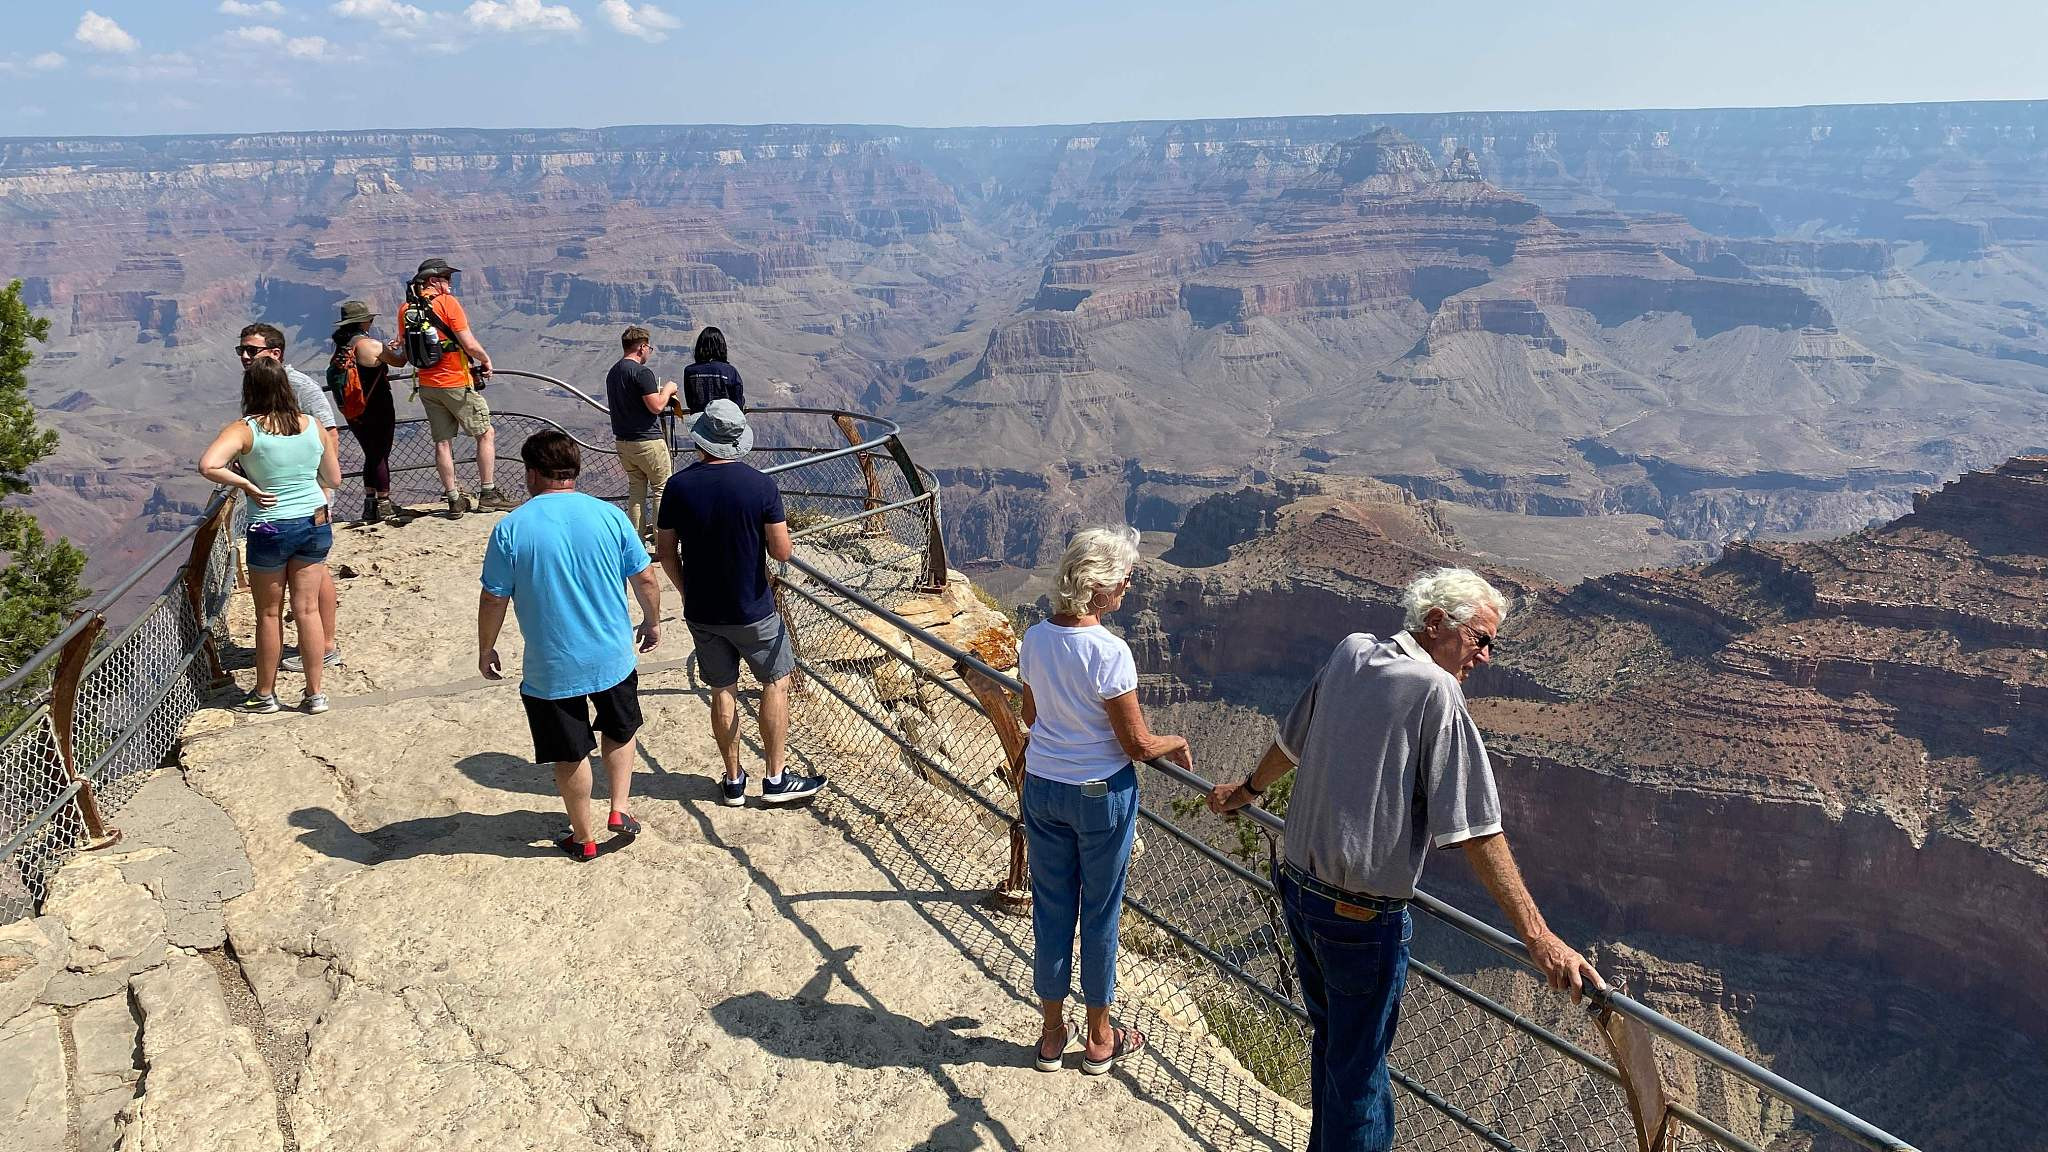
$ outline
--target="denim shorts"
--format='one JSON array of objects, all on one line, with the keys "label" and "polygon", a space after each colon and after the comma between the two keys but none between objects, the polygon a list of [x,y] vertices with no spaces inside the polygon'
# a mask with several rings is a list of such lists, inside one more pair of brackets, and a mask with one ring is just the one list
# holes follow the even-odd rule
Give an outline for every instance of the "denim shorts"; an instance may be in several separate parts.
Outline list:
[{"label": "denim shorts", "polygon": [[333,540],[331,523],[314,524],[314,515],[273,521],[253,521],[248,524],[245,561],[248,569],[257,572],[274,572],[284,570],[292,563],[313,564],[326,562]]}]

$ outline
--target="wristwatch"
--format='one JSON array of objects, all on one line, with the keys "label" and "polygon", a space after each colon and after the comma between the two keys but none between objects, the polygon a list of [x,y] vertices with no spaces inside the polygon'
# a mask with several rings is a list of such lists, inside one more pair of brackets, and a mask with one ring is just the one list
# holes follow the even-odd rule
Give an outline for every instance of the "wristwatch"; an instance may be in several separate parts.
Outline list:
[{"label": "wristwatch", "polygon": [[1257,789],[1252,786],[1252,776],[1249,776],[1238,786],[1255,798],[1263,796],[1263,790]]}]

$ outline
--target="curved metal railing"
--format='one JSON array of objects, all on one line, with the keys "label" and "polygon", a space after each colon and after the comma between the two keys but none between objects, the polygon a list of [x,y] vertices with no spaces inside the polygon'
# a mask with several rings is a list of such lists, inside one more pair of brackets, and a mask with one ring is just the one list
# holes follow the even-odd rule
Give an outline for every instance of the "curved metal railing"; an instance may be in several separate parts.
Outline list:
[{"label": "curved metal railing", "polygon": [[[869,796],[897,834],[922,818],[968,877],[1022,867],[1010,836],[1018,803],[990,715],[1021,688],[967,637],[938,635],[936,598],[950,597],[937,486],[902,446],[895,423],[862,413],[802,408],[753,409],[765,471],[777,476],[800,548],[778,588],[798,645],[803,722],[792,729],[792,749],[844,772],[848,794]],[[1403,1147],[1523,1150],[1704,1147],[1756,1152],[1804,1118],[1874,1152],[1909,1152],[1906,1142],[1620,992],[1594,995],[1594,1011],[1641,1026],[1661,1045],[1648,1067],[1600,1057],[1601,1034],[1557,997],[1489,967],[1487,956],[1529,965],[1514,938],[1443,901],[1420,893],[1414,904],[1437,934],[1418,943],[1393,1072],[1407,1097]],[[201,522],[176,535],[0,686],[9,731],[0,748],[0,920],[33,911],[54,868],[87,844],[113,835],[98,810],[116,808],[167,755],[220,667],[215,647],[237,574],[232,540],[239,504],[217,493]],[[1273,1094],[1304,1099],[1307,1031],[1270,882],[1168,813],[1142,808],[1147,848],[1132,865],[1124,957],[1163,1016],[1209,1036]],[[133,623],[102,644],[105,613],[183,549],[187,559]],[[587,491],[621,500],[625,491],[615,452],[585,438]],[[526,433],[558,422],[520,413],[498,413],[499,456],[514,460]],[[1698,1087],[1715,1080],[1748,1103],[1710,1116]],[[1696,1089],[1693,1100],[1666,1100],[1674,1057],[1694,1062],[1677,1080]],[[501,371],[561,389],[600,413],[604,405],[565,382],[537,373]],[[1196,795],[1210,782],[1158,760],[1150,766]],[[1285,832],[1281,818],[1254,808],[1246,816],[1272,834]],[[393,461],[410,476],[433,467],[429,442],[424,460]]]}]

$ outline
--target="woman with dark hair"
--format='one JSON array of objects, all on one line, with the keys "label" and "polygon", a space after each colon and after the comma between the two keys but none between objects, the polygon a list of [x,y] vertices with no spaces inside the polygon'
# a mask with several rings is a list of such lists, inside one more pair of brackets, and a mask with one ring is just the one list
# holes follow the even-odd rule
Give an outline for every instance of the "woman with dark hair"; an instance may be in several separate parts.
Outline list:
[{"label": "woman with dark hair", "polygon": [[727,360],[728,348],[724,334],[718,327],[707,327],[699,334],[694,349],[694,363],[686,367],[683,374],[683,394],[686,410],[692,414],[701,412],[711,401],[722,398],[731,400],[737,407],[745,408],[743,383],[740,374]]},{"label": "woman with dark hair", "polygon": [[[300,637],[323,637],[320,596],[332,535],[324,488],[338,488],[342,480],[334,447],[322,434],[319,419],[301,413],[283,364],[259,356],[244,371],[241,419],[226,425],[200,458],[199,473],[214,483],[243,491],[249,502],[245,557],[256,611],[256,685],[239,707],[248,712],[273,713],[279,710],[275,687],[282,646],[282,606],[288,581]],[[305,652],[302,645],[306,691],[300,706],[313,715],[329,709],[322,682],[325,667],[321,651]]]},{"label": "woman with dark hair", "polygon": [[[395,433],[395,406],[388,375],[398,357],[368,331],[376,316],[360,299],[341,303],[339,323],[332,333],[333,351],[327,371],[327,386],[363,453],[364,521],[372,523],[399,518],[400,512],[392,500],[389,461]],[[355,391],[349,390],[349,375],[357,377]],[[351,410],[359,396],[361,408]]]}]

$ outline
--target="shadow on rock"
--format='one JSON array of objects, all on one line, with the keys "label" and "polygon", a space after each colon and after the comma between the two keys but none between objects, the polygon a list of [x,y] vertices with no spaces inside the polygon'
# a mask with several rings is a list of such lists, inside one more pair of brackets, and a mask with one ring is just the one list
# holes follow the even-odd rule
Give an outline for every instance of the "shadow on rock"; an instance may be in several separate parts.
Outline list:
[{"label": "shadow on rock", "polygon": [[461,813],[399,821],[358,833],[336,814],[325,808],[307,808],[294,811],[288,820],[293,827],[303,829],[298,842],[326,855],[368,865],[423,856],[482,855],[509,858],[525,858],[560,855],[551,842],[567,831],[567,818],[562,812],[518,811],[498,813]]},{"label": "shadow on rock", "polygon": [[[557,795],[551,768],[504,753],[486,752],[463,757],[455,767],[477,785],[516,794],[553,797]],[[645,751],[644,741],[640,746],[641,767],[632,777],[631,792],[635,798],[681,802],[718,800],[720,792],[715,780],[705,774],[669,772]],[[594,755],[591,759],[594,797],[609,799],[609,790],[603,766]]]},{"label": "shadow on rock", "polygon": [[959,1016],[928,1024],[897,1013],[799,995],[784,1000],[755,991],[728,999],[711,1007],[710,1016],[731,1035],[750,1039],[778,1059],[803,1059],[865,1069],[891,1068],[932,1069],[940,1065],[979,1064],[994,1066],[1023,1066],[1029,1062],[1029,1051],[1017,1043],[985,1037],[959,1035],[957,1030],[980,1028],[980,1021]]}]

